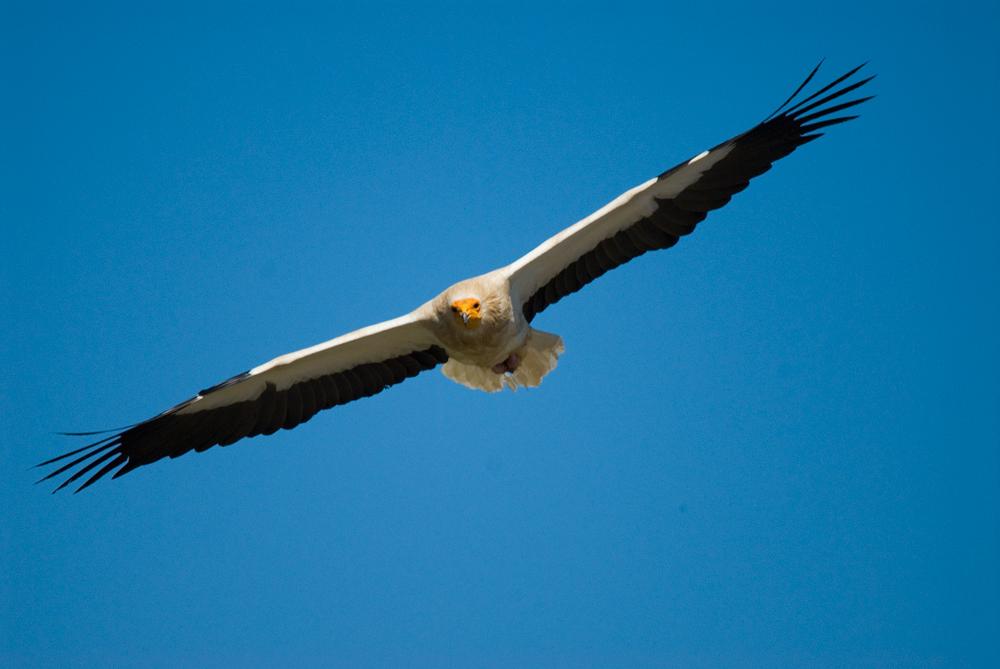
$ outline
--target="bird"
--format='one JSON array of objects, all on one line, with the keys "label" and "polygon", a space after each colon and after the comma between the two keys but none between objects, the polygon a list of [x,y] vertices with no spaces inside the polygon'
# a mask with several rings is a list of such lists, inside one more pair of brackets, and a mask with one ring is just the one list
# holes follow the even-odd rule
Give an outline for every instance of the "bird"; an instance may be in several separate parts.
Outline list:
[{"label": "bird", "polygon": [[858,118],[857,114],[840,114],[875,97],[850,95],[875,77],[856,77],[865,62],[805,96],[804,91],[822,67],[822,60],[777,109],[750,129],[696,155],[629,190],[585,218],[558,233],[509,265],[455,284],[408,313],[278,357],[198,392],[195,396],[139,423],[109,431],[61,433],[76,436],[108,435],[35,466],[56,468],[37,482],[65,476],[53,493],[89,475],[76,489],[78,493],[114,471],[113,479],[162,459],[296,427],[320,411],[365,398],[438,366],[451,381],[486,392],[537,386],[555,367],[565,347],[561,336],[532,327],[537,315],[611,270],[649,251],[671,248],[697,225],[780,159],[825,134],[819,130]]}]

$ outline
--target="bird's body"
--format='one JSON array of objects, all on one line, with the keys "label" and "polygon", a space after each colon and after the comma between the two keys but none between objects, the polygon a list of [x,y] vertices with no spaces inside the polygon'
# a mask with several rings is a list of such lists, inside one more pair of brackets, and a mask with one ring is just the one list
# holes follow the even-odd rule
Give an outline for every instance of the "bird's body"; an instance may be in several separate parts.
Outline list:
[{"label": "bird's body", "polygon": [[757,176],[770,169],[772,163],[822,134],[815,131],[856,117],[830,115],[866,101],[868,97],[828,104],[867,83],[871,77],[835,88],[857,72],[858,67],[789,107],[817,72],[818,66],[780,108],[755,127],[694,157],[628,191],[507,266],[455,284],[407,314],[274,359],[208,389],[154,417],[84,447],[42,463],[46,465],[76,456],[44,478],[75,469],[60,488],[93,471],[80,490],[116,469],[115,477],[160,459],[295,427],[321,410],[368,396],[440,364],[446,377],[472,388],[488,391],[537,385],[555,367],[564,347],[561,337],[534,328],[531,323],[538,313],[612,269],[648,251],[670,247]]},{"label": "bird's body", "polygon": [[[501,272],[493,272],[457,283],[421,307],[420,311],[430,314],[429,322],[435,334],[449,352],[450,359],[464,364],[489,368],[505,359],[525,342],[530,327],[526,319],[514,306],[509,289],[509,283]],[[480,303],[480,322],[474,327],[468,327],[457,318],[451,317],[451,308],[454,303],[464,299],[471,299]]]},{"label": "bird's body", "polygon": [[[518,309],[517,295],[513,293],[509,268],[502,268],[487,274],[457,283],[423,307],[435,315],[430,320],[436,335],[448,352],[449,358],[441,370],[447,377],[468,387],[493,392],[505,388],[530,387],[537,386],[543,377],[555,367],[558,357],[563,351],[562,339],[532,328],[522,309]],[[460,318],[451,317],[453,305],[464,300],[479,304],[480,322],[471,328]]]}]

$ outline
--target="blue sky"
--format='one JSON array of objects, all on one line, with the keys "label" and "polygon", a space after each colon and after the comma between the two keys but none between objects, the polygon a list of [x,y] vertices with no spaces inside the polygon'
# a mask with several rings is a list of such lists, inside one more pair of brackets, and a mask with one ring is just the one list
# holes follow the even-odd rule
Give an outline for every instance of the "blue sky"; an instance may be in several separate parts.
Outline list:
[{"label": "blue sky", "polygon": [[[948,3],[931,9],[879,1],[831,6],[709,3],[400,8],[232,7],[8,7],[0,41],[4,85],[0,271],[2,382],[0,662],[6,666],[417,666],[448,667],[988,666],[1000,659],[1000,353],[997,346],[1000,228],[993,197],[998,177],[998,12],[995,3]],[[251,365],[411,309],[454,281],[506,263],[632,186],[751,125],[771,111],[822,56],[828,78],[866,59],[879,76],[863,116],[781,162],[675,248],[641,257],[545,312],[535,324],[564,336],[568,352],[539,389],[495,396],[469,391],[431,372],[371,399],[323,413],[295,430],[157,464],[78,495],[50,495],[27,467],[77,443],[52,432],[133,423]]]}]

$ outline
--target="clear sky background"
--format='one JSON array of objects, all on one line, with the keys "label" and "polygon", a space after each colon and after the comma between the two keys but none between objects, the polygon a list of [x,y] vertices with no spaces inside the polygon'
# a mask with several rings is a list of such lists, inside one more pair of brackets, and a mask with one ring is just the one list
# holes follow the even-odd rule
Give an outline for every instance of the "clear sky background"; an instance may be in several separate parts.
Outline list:
[{"label": "clear sky background", "polygon": [[[410,8],[182,7],[151,11],[128,7],[6,6],[0,28],[2,78],[2,394],[0,468],[0,664],[7,666],[266,666],[294,662],[357,667],[986,667],[1000,660],[1000,367],[998,287],[998,10],[995,2],[875,3],[684,3]],[[535,324],[564,336],[568,352],[539,389],[495,396],[469,391],[433,372],[279,434],[157,464],[77,494],[50,495],[28,466],[81,443],[53,431],[110,427],[143,419],[228,376],[275,356],[407,311],[456,280],[503,265],[634,185],[757,122],[783,100],[822,56],[827,80],[865,59],[879,76],[861,117],[778,164],[676,247],[634,260],[543,314]]]}]

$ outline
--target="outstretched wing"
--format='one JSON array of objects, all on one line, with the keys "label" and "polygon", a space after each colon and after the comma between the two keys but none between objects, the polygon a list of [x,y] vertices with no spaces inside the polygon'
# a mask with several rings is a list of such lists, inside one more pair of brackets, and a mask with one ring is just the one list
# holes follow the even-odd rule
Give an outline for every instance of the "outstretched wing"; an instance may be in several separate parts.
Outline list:
[{"label": "outstretched wing", "polygon": [[154,417],[84,447],[39,464],[43,467],[77,456],[41,479],[46,480],[65,473],[69,476],[56,491],[97,469],[76,491],[82,490],[118,467],[114,478],[164,457],[177,457],[192,450],[203,451],[215,445],[226,446],[244,438],[295,427],[320,411],[380,392],[386,388],[445,362],[449,358],[418,312],[349,333],[324,343],[277,358],[212,387]]},{"label": "outstretched wing", "polygon": [[769,170],[773,162],[791,153],[798,147],[821,136],[819,129],[857,118],[853,115],[835,116],[839,112],[869,100],[872,96],[840,101],[843,97],[867,83],[873,76],[852,82],[847,81],[863,67],[855,68],[800,101],[795,100],[819,70],[818,65],[789,98],[769,117],[751,129],[704,152],[623,194],[599,210],[548,240],[506,268],[516,305],[520,303],[528,322],[546,308],[612,269],[651,250],[671,247],[683,236],[693,231],[709,212],[726,204],[734,194],[746,188],[751,179]]}]

